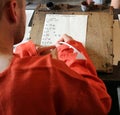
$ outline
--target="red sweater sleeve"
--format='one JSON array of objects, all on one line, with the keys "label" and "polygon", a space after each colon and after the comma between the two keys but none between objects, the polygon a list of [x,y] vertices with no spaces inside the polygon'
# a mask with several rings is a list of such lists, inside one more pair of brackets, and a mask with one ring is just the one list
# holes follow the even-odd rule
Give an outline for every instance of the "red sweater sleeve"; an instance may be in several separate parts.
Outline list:
[{"label": "red sweater sleeve", "polygon": [[[74,49],[66,45],[62,45],[57,48],[58,54],[58,59],[62,60],[63,61],[72,69],[78,73],[82,75],[87,75],[85,74],[89,75],[87,74],[92,74],[96,75],[96,70],[85,49],[81,43],[73,40],[69,41],[68,44],[69,44],[79,51],[85,58],[83,59],[84,58],[79,59],[81,58],[77,58],[78,52],[75,52]],[[79,65],[79,69],[78,67]]]},{"label": "red sweater sleeve", "polygon": [[28,42],[18,45],[15,49],[15,54],[18,54],[21,58],[27,56],[33,56],[38,55],[34,44],[32,41],[28,41]]},{"label": "red sweater sleeve", "polygon": [[86,81],[94,88],[92,89],[95,89],[97,94],[98,94],[100,101],[101,99],[102,108],[103,106],[103,111],[106,111],[106,113],[110,110],[111,104],[111,99],[107,93],[106,92],[106,88],[103,82],[97,75],[97,74],[96,70],[85,49],[81,43],[73,40],[69,41],[68,44],[72,46],[77,50],[85,57],[84,59],[80,58],[79,59],[77,58],[78,52],[76,52],[70,47],[66,45],[62,45],[57,48],[58,52],[58,59],[64,61],[69,68],[70,68],[77,73],[81,75],[79,76],[83,76]]}]

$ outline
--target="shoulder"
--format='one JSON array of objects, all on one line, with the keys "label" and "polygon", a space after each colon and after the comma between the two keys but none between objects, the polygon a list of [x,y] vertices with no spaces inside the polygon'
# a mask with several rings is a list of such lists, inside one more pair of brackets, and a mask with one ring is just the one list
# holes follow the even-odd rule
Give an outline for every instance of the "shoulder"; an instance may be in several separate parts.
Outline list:
[{"label": "shoulder", "polygon": [[30,69],[32,70],[38,68],[40,70],[42,68],[58,69],[58,70],[64,68],[62,67],[66,68],[67,67],[64,62],[60,61],[61,60],[53,59],[51,55],[52,54],[46,54],[48,55],[40,56],[27,56],[22,58],[18,56],[20,55],[15,55],[12,65],[12,67],[13,67],[20,70],[21,69],[26,69],[26,70]]},{"label": "shoulder", "polygon": [[[70,69],[64,62],[56,59],[53,59],[49,53],[48,55],[40,56],[30,56],[22,58],[18,57],[20,56],[15,56],[15,58],[12,64],[11,69],[14,71],[12,72],[16,72],[16,74],[22,75],[22,74],[26,75],[25,74],[29,73],[33,75],[38,75],[38,76],[42,75],[45,76],[43,75],[49,76],[61,75],[65,76],[63,75],[67,76],[65,75],[69,76],[73,76],[73,77],[78,79],[79,74],[78,74]],[[17,73],[18,72],[20,73]],[[49,72],[49,75],[48,74]]]}]

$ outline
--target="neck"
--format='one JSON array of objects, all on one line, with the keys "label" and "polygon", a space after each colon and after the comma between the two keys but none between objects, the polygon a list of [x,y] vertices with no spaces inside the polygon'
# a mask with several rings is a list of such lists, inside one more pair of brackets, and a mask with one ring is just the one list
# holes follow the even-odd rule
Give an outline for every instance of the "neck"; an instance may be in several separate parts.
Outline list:
[{"label": "neck", "polygon": [[[8,47],[9,46],[4,47],[0,46],[0,72],[3,72],[7,67],[8,69],[8,67],[10,64],[13,57],[12,48]],[[1,45],[1,41],[0,43]]]},{"label": "neck", "polygon": [[[6,55],[14,53],[13,52],[13,41],[11,41],[10,42],[9,37],[2,37],[0,34],[0,55]],[[7,40],[7,38],[8,38],[8,39]]]},{"label": "neck", "polygon": [[8,22],[5,22],[5,23],[4,25],[1,21],[0,26],[0,55],[5,55],[12,54],[13,48],[14,39],[12,34],[11,33],[10,29],[9,28],[11,27],[5,25],[9,25],[7,24],[6,23]]},{"label": "neck", "polygon": [[8,68],[11,63],[12,59],[13,59],[13,55],[0,55],[0,72],[2,72]]},{"label": "neck", "polygon": [[7,33],[3,34],[1,33],[5,33],[1,31],[0,36],[0,72],[3,72],[7,67],[8,69],[8,67],[10,64],[13,57],[13,42],[12,39],[13,41],[12,37],[10,38],[9,38],[11,35]]},{"label": "neck", "polygon": [[[14,34],[17,26],[17,22],[14,21],[14,24],[11,20],[11,17],[8,16],[12,14],[7,15],[9,14],[5,13],[7,12],[6,8],[5,10],[3,10],[2,18],[0,20],[0,72],[4,71],[5,69],[9,67],[10,64],[13,57],[13,47],[15,35]],[[15,11],[14,13],[16,13]]]}]

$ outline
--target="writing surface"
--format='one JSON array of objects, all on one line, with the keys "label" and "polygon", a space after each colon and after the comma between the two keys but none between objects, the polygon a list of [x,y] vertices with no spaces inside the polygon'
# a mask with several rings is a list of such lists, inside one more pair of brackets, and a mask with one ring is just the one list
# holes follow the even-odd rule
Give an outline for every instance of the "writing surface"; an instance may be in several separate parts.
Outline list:
[{"label": "writing surface", "polygon": [[86,37],[87,23],[88,15],[67,15],[63,14],[65,15],[57,14],[46,14],[46,16],[43,30],[41,42],[41,45],[45,46],[54,45],[60,38],[63,34],[67,34],[71,36],[76,40],[81,42],[84,46],[85,45]]}]

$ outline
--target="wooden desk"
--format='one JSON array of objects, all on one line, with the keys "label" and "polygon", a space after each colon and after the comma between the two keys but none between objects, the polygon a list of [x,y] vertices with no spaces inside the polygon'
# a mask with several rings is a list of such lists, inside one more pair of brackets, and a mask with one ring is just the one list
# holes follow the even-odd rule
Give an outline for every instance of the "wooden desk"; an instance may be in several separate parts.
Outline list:
[{"label": "wooden desk", "polygon": [[31,39],[37,44],[40,44],[42,34],[44,25],[45,18],[46,14],[63,14],[80,15],[88,15],[87,36],[86,39],[86,46],[85,46],[89,55],[95,66],[97,70],[97,71],[108,72],[106,73],[111,73],[113,68],[112,69],[113,61],[113,15],[111,12],[105,11],[99,11],[101,10],[94,12],[81,12],[80,10],[80,6],[71,6],[62,4],[59,7],[54,10],[47,10],[45,7],[41,6],[40,6],[36,9],[35,14],[33,20],[31,35]]}]

